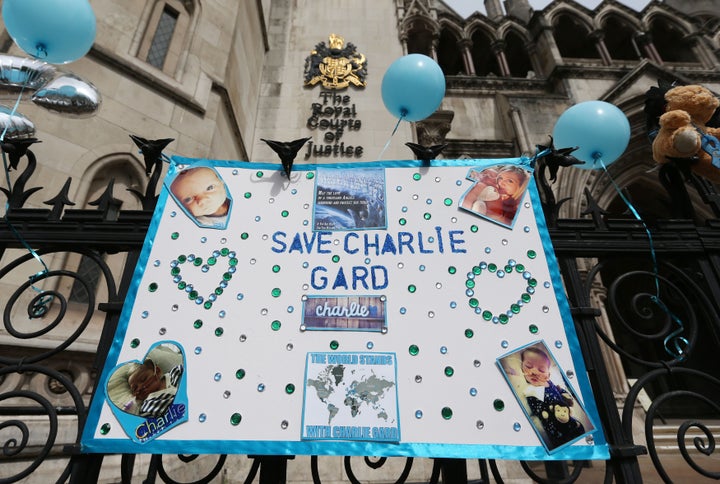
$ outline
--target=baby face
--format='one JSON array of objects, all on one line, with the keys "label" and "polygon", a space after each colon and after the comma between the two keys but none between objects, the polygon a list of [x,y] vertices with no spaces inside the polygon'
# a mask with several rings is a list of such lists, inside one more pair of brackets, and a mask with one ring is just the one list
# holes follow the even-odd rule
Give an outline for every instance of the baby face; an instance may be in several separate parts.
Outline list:
[{"label": "baby face", "polygon": [[214,170],[204,167],[196,168],[184,175],[180,174],[172,184],[171,189],[182,205],[194,216],[218,216],[227,214],[225,203],[227,197],[224,184],[218,177]]},{"label": "baby face", "polygon": [[138,400],[145,400],[149,394],[159,390],[162,388],[162,382],[160,373],[160,369],[156,367],[155,369],[143,366],[132,374],[128,379],[128,381],[132,395]]},{"label": "baby face", "polygon": [[525,378],[528,383],[534,386],[539,386],[546,387],[550,378],[550,364],[547,357],[531,351],[526,351],[522,357],[522,371]]},{"label": "baby face", "polygon": [[522,183],[521,177],[518,173],[511,171],[506,171],[499,174],[496,181],[499,194],[510,196],[515,196],[518,192]]}]

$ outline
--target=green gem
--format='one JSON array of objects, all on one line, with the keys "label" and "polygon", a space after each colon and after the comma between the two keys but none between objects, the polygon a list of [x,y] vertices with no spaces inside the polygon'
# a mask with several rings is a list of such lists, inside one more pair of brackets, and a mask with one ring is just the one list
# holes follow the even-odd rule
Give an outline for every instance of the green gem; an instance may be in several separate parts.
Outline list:
[{"label": "green gem", "polygon": [[244,198],[248,199],[251,198],[252,195],[251,192],[245,192],[244,197]]},{"label": "green gem", "polygon": [[529,329],[530,333],[535,334],[537,334],[539,330],[539,329],[536,324],[531,324],[529,327]]},{"label": "green gem", "polygon": [[279,288],[273,288],[271,292],[271,295],[274,297],[279,297],[281,294],[281,289]]},{"label": "green gem", "polygon": [[493,263],[489,263],[487,267],[488,271],[492,272],[494,273],[497,269],[497,268],[496,264]]},{"label": "green gem", "polygon": [[412,284],[408,286],[408,291],[411,293],[415,293],[417,288],[416,287],[416,286]]},{"label": "green gem", "polygon": [[246,373],[244,369],[238,369],[235,374],[236,378],[238,379],[242,379],[244,378]]},{"label": "green gem", "polygon": [[339,342],[335,340],[332,340],[329,345],[330,349],[335,350],[337,350],[339,347]]},{"label": "green gem", "polygon": [[531,299],[531,298],[530,294],[526,293],[523,293],[521,296],[521,300],[525,303],[529,303]]},{"label": "green gem", "polygon": [[451,419],[453,415],[453,412],[451,408],[449,407],[445,407],[441,410],[441,414],[444,419],[447,420]]},{"label": "green gem", "polygon": [[207,261],[207,264],[211,266],[215,265],[217,261],[218,260],[214,257],[209,257]]},{"label": "green gem", "polygon": [[537,256],[536,252],[533,250],[528,250],[527,253],[528,258],[533,259]]},{"label": "green gem", "polygon": [[421,179],[421,175],[418,173],[414,173],[413,176],[413,180],[418,181]]},{"label": "green gem", "polygon": [[141,341],[137,338],[135,338],[131,340],[130,344],[131,348],[136,348],[139,346],[140,342]]},{"label": "green gem", "polygon": [[470,232],[476,233],[478,230],[478,226],[476,225],[471,225],[470,230],[472,231]]},{"label": "green gem", "polygon": [[241,239],[243,240],[247,240],[249,238],[249,234],[247,232],[243,232],[241,235]]},{"label": "green gem", "polygon": [[484,310],[486,311],[483,311],[482,316],[484,320],[489,321],[492,319],[492,312],[488,310]]},{"label": "green gem", "polygon": [[212,308],[213,303],[210,301],[206,301],[203,305],[204,308],[208,310]]},{"label": "green gem", "polygon": [[495,410],[500,411],[504,410],[505,406],[503,400],[499,399],[495,399],[493,403],[493,406]]},{"label": "green gem", "polygon": [[278,265],[274,265],[272,268],[272,270],[274,273],[278,273],[281,269],[282,268]]},{"label": "green gem", "polygon": [[475,287],[475,283],[473,279],[467,279],[465,284],[467,288],[473,288]]},{"label": "green gem", "polygon": [[528,280],[528,285],[531,287],[536,287],[537,285],[537,280],[533,278],[532,278]]},{"label": "green gem", "polygon": [[101,426],[100,431],[101,435],[105,435],[108,434],[111,428],[110,424],[109,423],[105,423]]},{"label": "green gem", "polygon": [[468,329],[465,330],[465,337],[467,338],[471,338],[474,336],[474,332],[473,330],[468,328]]},{"label": "green gem", "polygon": [[229,266],[236,266],[238,263],[238,259],[236,258],[230,258],[228,262]]},{"label": "green gem", "polygon": [[278,320],[274,320],[271,324],[271,328],[273,331],[277,331],[279,330],[281,326],[281,322]]},{"label": "green gem", "polygon": [[151,292],[155,292],[158,288],[158,284],[154,282],[148,286],[148,290]]},{"label": "green gem", "polygon": [[186,262],[187,258],[185,255],[180,255],[178,258],[178,262],[181,263],[181,264]]},{"label": "green gem", "polygon": [[288,217],[289,213],[289,212],[290,211],[284,210],[281,212],[281,216],[284,217]]},{"label": "green gem", "polygon": [[408,349],[409,353],[411,356],[415,356],[418,355],[419,351],[419,347],[418,346],[413,344],[414,345],[410,345]]},{"label": "green gem", "polygon": [[173,240],[177,240],[179,237],[179,233],[177,232],[173,232],[171,235],[171,239]]},{"label": "green gem", "polygon": [[451,274],[455,274],[457,270],[456,267],[452,266],[449,266],[448,269],[448,273]]},{"label": "green gem", "polygon": [[194,328],[196,329],[200,329],[201,328],[203,324],[202,320],[198,319],[193,323]]},{"label": "green gem", "polygon": [[518,314],[520,311],[520,306],[516,304],[511,304],[510,309],[514,314]]},{"label": "green gem", "polygon": [[500,314],[498,317],[500,323],[503,324],[507,324],[509,320],[509,317],[505,314]]},{"label": "green gem", "polygon": [[188,295],[189,299],[193,300],[197,298],[199,295],[198,291],[194,290],[193,290],[188,293]]},{"label": "green gem", "polygon": [[480,275],[482,273],[482,269],[478,266],[474,266],[472,269],[472,273],[476,275]]},{"label": "green gem", "polygon": [[453,376],[454,374],[454,370],[452,367],[448,366],[444,368],[444,374],[449,377]]},{"label": "green gem", "polygon": [[423,218],[426,220],[430,220],[431,218],[431,214],[429,213],[424,213]]},{"label": "green gem", "polygon": [[214,332],[217,337],[219,337],[223,335],[224,331],[222,327],[217,327]]},{"label": "green gem", "polygon": [[[240,413],[234,413],[230,418],[230,423],[234,426],[235,426],[239,425],[242,419],[242,417]],[[260,173],[262,172],[257,172]]]},{"label": "green gem", "polygon": [[315,175],[314,176],[314,172],[309,172],[306,174],[306,178],[309,179],[313,179]]},{"label": "green gem", "polygon": [[222,295],[224,291],[224,289],[220,287],[217,287],[214,291],[215,295]]},{"label": "green gem", "polygon": [[200,257],[197,258],[193,260],[193,264],[197,267],[199,267],[203,262],[202,258],[198,258]]},{"label": "green gem", "polygon": [[333,255],[332,257],[332,261],[335,263],[339,262],[340,260],[340,256],[338,255]]},{"label": "green gem", "polygon": [[287,394],[291,394],[294,393],[295,389],[295,385],[291,383],[290,383],[286,385],[285,390]]},{"label": "green gem", "polygon": [[453,202],[451,198],[445,198],[444,200],[444,204],[447,206],[451,206]]},{"label": "green gem", "polygon": [[405,218],[400,218],[398,222],[401,226],[407,225],[406,224],[407,222]]},{"label": "green gem", "polygon": [[[525,268],[523,264],[517,264],[515,267],[516,271],[519,273],[521,273],[525,271]],[[506,271],[509,272],[511,271]]]},{"label": "green gem", "polygon": [[223,275],[223,280],[228,281],[232,279],[232,274],[228,272],[225,272]]},{"label": "green gem", "polygon": [[180,274],[181,269],[179,267],[175,267],[171,269],[171,275],[175,276]]},{"label": "green gem", "polygon": [[512,273],[513,267],[511,265],[507,265],[504,267],[504,271],[507,273]]},{"label": "green gem", "polygon": [[177,286],[179,290],[184,290],[187,285],[186,282],[182,281],[180,281]]},{"label": "green gem", "polygon": [[227,256],[229,254],[230,250],[227,248],[222,248],[220,251],[221,255],[223,256]]},{"label": "green gem", "polygon": [[257,170],[256,175],[258,178],[262,178],[264,174],[262,171],[258,171]]},{"label": "green gem", "polygon": [[469,303],[470,307],[474,308],[478,307],[479,303],[478,299],[474,298],[470,298],[472,299],[469,299]]}]

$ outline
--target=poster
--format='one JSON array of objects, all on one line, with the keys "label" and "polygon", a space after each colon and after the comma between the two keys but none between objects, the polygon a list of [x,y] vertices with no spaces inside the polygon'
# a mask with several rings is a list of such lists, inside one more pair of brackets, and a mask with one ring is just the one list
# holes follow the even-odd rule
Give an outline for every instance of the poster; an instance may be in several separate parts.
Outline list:
[{"label": "poster", "polygon": [[[176,158],[172,160],[95,397],[82,438],[83,452],[178,453],[225,453],[285,455],[356,455],[519,459],[607,459],[609,455],[540,207],[528,159],[409,161],[295,166],[289,180],[280,165]],[[523,367],[541,358],[541,380]],[[546,348],[547,359],[528,354],[528,347]]]}]

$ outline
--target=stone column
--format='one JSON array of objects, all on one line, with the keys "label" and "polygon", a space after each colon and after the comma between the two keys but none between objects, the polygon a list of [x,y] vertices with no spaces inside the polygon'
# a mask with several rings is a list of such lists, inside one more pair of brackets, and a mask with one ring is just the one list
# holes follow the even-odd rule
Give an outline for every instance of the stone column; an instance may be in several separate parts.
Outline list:
[{"label": "stone column", "polygon": [[496,56],[501,73],[502,77],[510,77],[510,71],[508,63],[504,52],[505,42],[502,40],[495,40],[491,45],[492,50]]},{"label": "stone column", "polygon": [[663,62],[653,43],[650,34],[645,32],[640,32],[635,35],[635,40],[640,48],[647,58],[656,63],[662,66]]},{"label": "stone column", "polygon": [[497,21],[503,19],[503,12],[500,4],[500,0],[484,0],[485,7],[487,16],[490,20]]},{"label": "stone column", "polygon": [[454,112],[449,110],[438,110],[426,119],[416,122],[415,127],[416,125],[418,143],[424,146],[428,146],[437,145],[445,143],[445,136],[450,131],[452,121],[454,117]]},{"label": "stone column", "polygon": [[460,49],[463,59],[465,67],[465,71],[467,75],[473,76],[477,75],[475,70],[471,52],[470,50],[471,42],[469,39],[461,39],[458,43],[458,48]]},{"label": "stone column", "polygon": [[611,65],[612,59],[610,54],[604,42],[604,32],[600,30],[596,30],[590,34],[590,38],[594,41],[596,48],[602,60],[604,65]]}]

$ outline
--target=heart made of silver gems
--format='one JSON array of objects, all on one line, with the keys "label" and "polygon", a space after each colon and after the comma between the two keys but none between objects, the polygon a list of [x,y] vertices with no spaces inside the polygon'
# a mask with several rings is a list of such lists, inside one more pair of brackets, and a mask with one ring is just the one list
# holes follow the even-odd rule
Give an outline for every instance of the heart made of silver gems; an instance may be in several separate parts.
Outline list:
[{"label": "heart made of silver gems", "polygon": [[[494,263],[488,263],[484,261],[473,267],[468,274],[465,282],[466,294],[470,308],[472,308],[476,314],[481,315],[484,320],[502,324],[507,324],[510,318],[514,315],[520,312],[522,307],[530,302],[535,291],[537,280],[533,278],[530,272],[526,270],[523,264],[518,264],[511,258],[503,268]],[[524,292],[520,295],[517,301],[509,305],[506,311],[495,314],[490,309],[481,309],[479,300],[475,296],[476,278],[483,274],[489,274],[501,279],[515,276],[520,276],[526,281],[527,285]]]},{"label": "heart made of silver gems", "polygon": [[[187,293],[189,299],[202,306],[206,309],[211,309],[213,304],[224,291],[236,270],[237,262],[236,253],[226,248],[222,249],[213,251],[212,255],[205,260],[192,254],[184,255],[179,255],[176,259],[171,262],[171,274],[178,289]],[[227,259],[227,265],[220,281],[215,289],[208,295],[204,297],[195,289],[193,284],[183,279],[181,272],[183,266],[195,267],[206,273],[211,271],[223,258]]]}]

